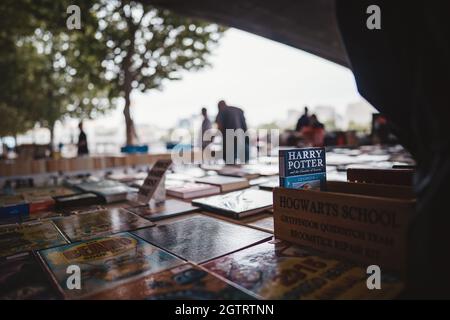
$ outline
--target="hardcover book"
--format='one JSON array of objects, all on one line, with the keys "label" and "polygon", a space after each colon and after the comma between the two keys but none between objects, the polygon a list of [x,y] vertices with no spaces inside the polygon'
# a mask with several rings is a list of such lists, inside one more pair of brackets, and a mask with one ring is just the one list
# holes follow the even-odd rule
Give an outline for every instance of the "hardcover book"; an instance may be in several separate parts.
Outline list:
[{"label": "hardcover book", "polygon": [[205,196],[219,194],[221,189],[217,186],[207,184],[199,183],[191,183],[187,182],[180,185],[172,186],[167,186],[167,180],[166,183],[166,190],[168,195],[184,199],[190,199],[198,197],[203,197]]},{"label": "hardcover book", "polygon": [[60,245],[68,243],[67,241],[55,226],[52,221],[47,220],[43,221],[29,222],[21,224],[4,225],[0,226],[0,257],[12,255],[22,252],[41,249]]},{"label": "hardcover book", "polygon": [[0,262],[0,300],[51,300],[59,298],[58,294],[52,285],[51,280],[47,274],[46,274],[33,253],[29,252],[24,253],[9,257]]},{"label": "hardcover book", "polygon": [[56,209],[58,210],[62,210],[66,208],[75,207],[94,205],[98,205],[104,201],[97,195],[88,191],[87,193],[83,193],[65,196],[54,197]]},{"label": "hardcover book", "polygon": [[5,219],[13,217],[17,217],[29,214],[29,206],[27,202],[23,198],[21,195],[4,195],[0,197],[0,218]]},{"label": "hardcover book", "polygon": [[89,299],[102,300],[123,300],[127,299],[140,300],[144,299],[149,300],[229,300],[254,299],[253,297],[219,279],[206,271],[190,264],[183,264],[183,265],[155,274],[151,274],[123,284],[119,286],[89,297]]},{"label": "hardcover book", "polygon": [[193,206],[189,203],[175,199],[169,199],[160,204],[156,204],[134,207],[126,208],[126,209],[139,216],[152,221],[158,221],[163,219],[172,217],[196,211],[200,208]]},{"label": "hardcover book", "polygon": [[221,188],[221,192],[225,192],[237,190],[246,188],[250,185],[249,184],[248,180],[244,178],[231,177],[227,176],[213,175],[215,176],[207,176],[202,178],[196,179],[196,182],[209,184],[213,185],[218,186]]},{"label": "hardcover book", "polygon": [[110,203],[122,201],[126,200],[128,194],[134,190],[123,184],[117,181],[109,180],[97,180],[91,179],[75,185],[78,188],[86,192],[91,192],[99,195],[106,203]]},{"label": "hardcover book", "polygon": [[368,277],[366,269],[347,262],[338,260],[282,242],[268,241],[228,255],[209,262],[203,265],[206,269],[219,276],[230,281],[238,286],[246,289],[263,299],[282,299],[286,300],[309,299],[386,299],[393,298],[399,295],[403,288],[402,282],[394,276],[385,273],[382,278],[383,290],[368,290],[366,282]]},{"label": "hardcover book", "polygon": [[134,214],[122,208],[113,208],[109,209],[89,212],[84,212],[61,218],[54,221],[57,226],[63,231],[72,242],[83,240],[103,235],[116,233],[138,229],[153,226],[153,223]]},{"label": "hardcover book", "polygon": [[192,203],[205,209],[237,219],[238,219],[255,214],[271,208],[273,201],[273,197],[271,192],[255,189],[246,189],[244,190],[231,192],[226,194],[207,197],[193,200]]},{"label": "hardcover book", "polygon": [[295,149],[279,150],[279,165],[280,187],[296,189],[309,189],[322,190],[325,188],[326,180],[325,148],[303,148],[299,149]]},{"label": "hardcover book", "polygon": [[[47,266],[61,292],[68,298],[77,299],[114,287],[141,276],[162,271],[183,264],[181,260],[128,233],[122,233],[100,238],[84,242],[67,245],[40,251],[39,254]],[[66,285],[67,277],[66,269],[71,265],[76,265],[80,267],[81,273],[82,285],[80,290],[69,290]]]},{"label": "hardcover book", "polygon": [[133,232],[136,235],[182,258],[195,263],[204,262],[265,240],[271,238],[271,234],[214,218],[205,216],[198,215],[193,217],[178,220],[170,223],[158,225],[152,228],[144,229]]}]

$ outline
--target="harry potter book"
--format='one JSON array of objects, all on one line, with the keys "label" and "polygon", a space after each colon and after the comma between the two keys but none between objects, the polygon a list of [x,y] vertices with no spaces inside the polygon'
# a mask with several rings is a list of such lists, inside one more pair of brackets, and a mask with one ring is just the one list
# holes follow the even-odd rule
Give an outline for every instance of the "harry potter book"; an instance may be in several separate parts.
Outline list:
[{"label": "harry potter book", "polygon": [[72,242],[77,241],[84,240],[102,235],[117,233],[127,231],[153,226],[153,223],[134,214],[122,208],[111,208],[111,209],[92,211],[93,212],[84,212],[61,218],[54,221],[57,226],[65,233]]},{"label": "harry potter book", "polygon": [[[68,298],[79,299],[122,284],[142,276],[155,273],[180,265],[183,261],[128,233],[121,233],[114,235],[95,239],[88,241],[40,251],[39,254],[47,266],[61,292]],[[66,269],[71,265],[77,265],[81,271],[82,286],[80,290],[69,290],[66,285],[67,277]]]},{"label": "harry potter book", "polygon": [[192,203],[205,209],[237,219],[252,215],[271,208],[273,201],[273,197],[271,192],[255,189],[246,189],[244,190],[231,192],[226,194],[207,197],[193,200]]},{"label": "harry potter book", "polygon": [[299,149],[279,150],[279,165],[280,187],[296,189],[311,189],[320,190],[325,189],[326,177],[325,148],[303,148]]},{"label": "harry potter book", "polygon": [[178,220],[170,223],[158,225],[154,227],[135,231],[133,233],[149,242],[154,244],[182,258],[195,263],[203,262],[226,254],[268,239],[273,236],[268,233],[214,218],[205,216],[198,215],[193,217]]},{"label": "harry potter book", "polygon": [[89,297],[87,299],[106,300],[122,300],[127,299],[140,300],[144,299],[149,300],[227,300],[255,299],[253,297],[234,287],[224,281],[219,279],[206,271],[190,264],[183,264],[183,265],[155,274],[150,274]]}]

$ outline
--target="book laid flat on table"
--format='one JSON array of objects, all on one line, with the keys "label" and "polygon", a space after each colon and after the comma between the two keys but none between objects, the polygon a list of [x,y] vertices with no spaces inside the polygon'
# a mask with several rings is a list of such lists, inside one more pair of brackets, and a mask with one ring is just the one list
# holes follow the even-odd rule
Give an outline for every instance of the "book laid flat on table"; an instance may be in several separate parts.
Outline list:
[{"label": "book laid flat on table", "polygon": [[0,226],[0,257],[12,255],[22,252],[41,249],[60,245],[68,243],[67,241],[55,226],[52,221],[47,220],[43,221],[29,222],[21,224],[4,225]]},{"label": "book laid flat on table", "polygon": [[386,299],[395,298],[403,290],[403,283],[393,275],[383,274],[382,285],[383,290],[367,290],[367,269],[344,261],[338,260],[282,242],[270,241],[256,245],[209,262],[202,266],[213,273],[230,281],[238,286],[246,289],[263,299],[281,299],[286,300],[309,299]]},{"label": "book laid flat on table", "polygon": [[271,180],[265,183],[259,185],[260,190],[273,191],[273,189],[280,186],[279,183],[279,179],[275,180]]},{"label": "book laid flat on table", "polygon": [[191,183],[187,182],[177,186],[166,187],[167,195],[184,199],[190,199],[198,197],[203,197],[205,196],[219,194],[221,190],[219,186],[209,185],[211,184],[197,183]]},{"label": "book laid flat on table", "polygon": [[248,180],[254,179],[260,176],[259,175],[255,170],[244,168],[246,167],[232,166],[226,166],[221,169],[218,172],[219,175],[235,177],[239,177],[244,178]]},{"label": "book laid flat on table", "polygon": [[134,214],[122,208],[111,208],[111,209],[92,211],[93,212],[84,212],[61,218],[54,221],[57,226],[65,233],[72,242],[77,241],[84,240],[102,235],[110,234],[142,228],[153,226],[153,223]]},{"label": "book laid flat on table", "polygon": [[201,178],[196,179],[196,182],[200,183],[204,183],[213,185],[218,186],[221,188],[221,192],[225,192],[237,190],[247,188],[249,185],[248,179],[242,178],[232,177],[216,175],[214,176],[208,176]]},{"label": "book laid flat on table", "polygon": [[0,300],[51,300],[59,298],[58,294],[53,288],[49,275],[45,273],[38,260],[32,252],[27,252],[11,256],[0,262]]},{"label": "book laid flat on table", "polygon": [[255,227],[265,231],[273,233],[274,231],[274,219],[272,214],[268,214],[256,220],[251,221],[247,223],[245,223],[249,226]]},{"label": "book laid flat on table", "polygon": [[236,219],[242,218],[272,208],[273,196],[271,192],[255,189],[246,189],[244,190],[231,192],[226,194],[219,195],[196,199],[192,201],[192,204],[199,206],[205,209],[232,217]]},{"label": "book laid flat on table", "polygon": [[253,299],[253,297],[235,288],[224,281],[219,279],[208,272],[190,264],[183,264],[183,265],[164,271],[154,274],[150,274],[111,289],[89,297],[89,299],[100,300],[140,300],[144,299],[149,300],[230,300]]},{"label": "book laid flat on table", "polygon": [[21,188],[16,190],[17,194],[20,194],[29,204],[29,210],[30,214],[38,212],[52,210],[55,205],[55,201],[53,197],[68,195],[72,195],[78,193],[73,190],[68,188],[62,187],[39,187],[37,188]]},{"label": "book laid flat on table", "polygon": [[74,184],[75,187],[83,191],[87,192],[91,192],[97,194],[104,199],[105,203],[110,203],[122,201],[126,201],[128,193],[135,191],[135,189],[131,188],[126,185],[116,181],[110,180],[101,180],[89,179],[80,183]]},{"label": "book laid flat on table", "polygon": [[[137,277],[162,271],[183,264],[183,261],[168,253],[128,233],[121,233],[114,235],[93,239],[89,241],[67,245],[41,251],[37,254],[42,258],[60,290],[68,298],[77,299],[120,285]],[[69,265],[75,265],[80,266],[82,283],[80,290],[68,290],[66,283],[68,276],[66,270]]]},{"label": "book laid flat on table", "polygon": [[23,198],[21,195],[2,195],[0,198],[0,218],[5,219],[13,217],[18,217],[22,215],[29,215],[29,206],[27,202]]},{"label": "book laid flat on table", "polygon": [[271,238],[271,234],[214,218],[205,216],[198,215],[193,217],[178,220],[170,223],[158,225],[154,227],[135,231],[133,233],[149,242],[154,244],[182,258],[195,263],[203,262],[214,258],[240,249],[264,240]]},{"label": "book laid flat on table", "polygon": [[93,205],[97,205],[104,202],[98,195],[90,192],[81,193],[72,195],[54,197],[55,202],[55,206],[57,210],[61,210],[72,207],[76,207]]},{"label": "book laid flat on table", "polygon": [[199,210],[198,207],[193,206],[189,203],[175,199],[166,199],[163,203],[156,205],[147,205],[135,207],[126,208],[126,209],[139,216],[152,221],[158,221],[167,218],[172,217]]},{"label": "book laid flat on table", "polygon": [[299,149],[295,149],[279,150],[279,165],[280,187],[298,189],[305,189],[322,190],[325,188],[326,180],[325,148],[303,148]]}]

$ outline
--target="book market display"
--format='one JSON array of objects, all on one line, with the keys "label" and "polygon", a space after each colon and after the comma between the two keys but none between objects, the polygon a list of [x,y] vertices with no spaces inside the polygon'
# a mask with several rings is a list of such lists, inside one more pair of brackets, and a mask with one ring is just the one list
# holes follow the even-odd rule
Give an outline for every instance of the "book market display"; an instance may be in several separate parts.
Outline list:
[{"label": "book market display", "polygon": [[[14,182],[20,176],[31,180],[23,164],[4,166],[0,169],[14,177],[0,195],[0,299],[147,299],[151,300],[180,299],[212,300],[221,299],[391,299],[400,297],[406,286],[407,237],[414,214],[415,198],[409,181],[414,167],[405,152],[396,148],[362,147],[357,148],[324,148],[280,149],[278,156],[267,157],[264,161],[237,166],[211,165],[186,166],[174,165],[169,158],[157,159],[147,154],[135,157],[86,158],[84,165],[82,160],[45,161],[47,172],[63,171],[65,176],[36,180],[31,187]],[[372,264],[382,268],[382,290],[369,290],[367,286],[367,268]],[[68,288],[68,268],[72,266],[79,266],[82,285],[80,289]],[[166,194],[151,202],[159,191]],[[99,172],[96,167],[113,169]]]}]

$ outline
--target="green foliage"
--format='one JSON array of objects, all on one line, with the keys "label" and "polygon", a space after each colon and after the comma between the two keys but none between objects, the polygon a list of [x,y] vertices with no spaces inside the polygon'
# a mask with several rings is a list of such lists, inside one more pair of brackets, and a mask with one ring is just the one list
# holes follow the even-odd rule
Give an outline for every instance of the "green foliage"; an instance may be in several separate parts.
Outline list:
[{"label": "green foliage", "polygon": [[[38,124],[52,128],[55,122],[67,116],[84,117],[95,117],[117,105],[118,98],[124,98],[128,142],[133,124],[130,113],[130,96],[133,89],[144,91],[162,88],[165,80],[176,80],[181,78],[183,70],[198,70],[208,65],[207,61],[211,51],[217,44],[224,29],[217,25],[182,17],[137,1],[121,0],[60,0],[1,0],[0,5],[0,72],[2,76],[0,83],[0,102],[10,122],[20,123],[20,126],[9,126],[8,134],[16,134]],[[68,30],[66,26],[67,7],[74,4],[81,8],[81,30]],[[0,125],[7,120],[1,119]]]}]

